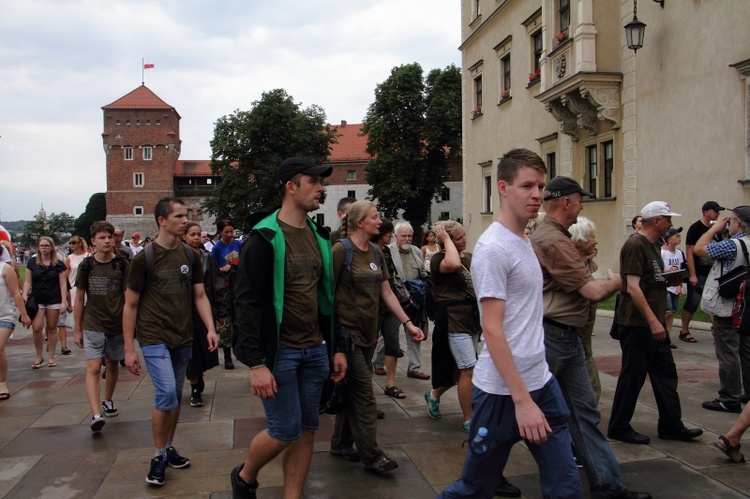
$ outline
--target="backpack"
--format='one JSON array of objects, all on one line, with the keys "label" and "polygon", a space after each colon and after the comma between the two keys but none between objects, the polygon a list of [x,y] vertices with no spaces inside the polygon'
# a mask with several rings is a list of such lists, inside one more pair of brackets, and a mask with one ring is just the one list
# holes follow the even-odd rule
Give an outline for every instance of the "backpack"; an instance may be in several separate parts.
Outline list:
[{"label": "backpack", "polygon": [[[110,261],[110,262],[114,269],[118,270],[123,273],[124,278],[126,263],[127,265],[127,258],[118,254]],[[81,270],[89,274],[93,268],[94,255],[92,255],[83,259],[79,266],[79,270]]]},{"label": "backpack", "polygon": [[[348,238],[343,238],[339,240],[344,246],[346,251],[344,265],[349,273],[351,273],[351,265],[353,258],[353,250],[351,242]],[[383,263],[383,257],[381,249],[376,245],[370,243],[371,247],[375,250],[378,266],[381,266]]]}]

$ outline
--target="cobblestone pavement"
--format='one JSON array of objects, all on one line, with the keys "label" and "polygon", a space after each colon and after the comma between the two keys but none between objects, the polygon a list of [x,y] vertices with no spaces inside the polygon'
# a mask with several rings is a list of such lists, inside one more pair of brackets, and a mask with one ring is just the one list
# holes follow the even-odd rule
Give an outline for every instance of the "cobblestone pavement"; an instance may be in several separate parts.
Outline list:
[{"label": "cobblestone pavement", "polygon": [[[90,416],[84,390],[84,355],[69,339],[74,354],[57,357],[57,367],[31,370],[34,354],[30,332],[19,326],[8,346],[10,400],[0,402],[0,497],[101,498],[163,497],[218,498],[231,497],[229,471],[242,461],[251,437],[266,427],[260,400],[250,394],[246,369],[224,370],[221,366],[207,372],[203,408],[183,407],[174,446],[193,463],[186,469],[169,469],[165,486],[151,489],[144,480],[153,453],[150,418],[153,391],[148,374],[136,378],[123,368],[114,398],[120,415],[108,419],[101,434],[93,435],[89,427]],[[383,478],[365,472],[360,463],[352,463],[328,455],[333,418],[324,415],[316,438],[315,451],[305,490],[305,498],[431,498],[459,476],[465,453],[460,411],[454,389],[443,395],[440,421],[428,418],[423,396],[431,383],[405,377],[406,359],[400,359],[396,383],[408,396],[398,401],[383,395],[384,376],[374,376],[373,385],[380,409],[387,415],[379,424],[378,441],[387,454],[399,462],[399,468]],[[738,415],[702,410],[701,402],[715,398],[718,387],[717,365],[708,325],[694,325],[695,345],[678,341],[674,355],[679,370],[683,418],[688,426],[704,428],[705,434],[692,443],[656,439],[657,411],[648,381],[644,387],[633,422],[635,429],[652,437],[650,446],[611,442],[622,469],[623,482],[632,489],[649,492],[656,498],[750,497],[749,465],[732,464],[712,445],[718,435],[728,430]],[[611,313],[601,312],[597,323],[594,349],[603,384],[601,428],[606,428],[620,362],[619,345],[608,337]],[[529,498],[541,497],[536,466],[524,444],[514,446],[505,474]],[[258,498],[282,498],[281,462],[278,458],[261,471]],[[422,347],[423,371],[430,372],[430,340]]]}]

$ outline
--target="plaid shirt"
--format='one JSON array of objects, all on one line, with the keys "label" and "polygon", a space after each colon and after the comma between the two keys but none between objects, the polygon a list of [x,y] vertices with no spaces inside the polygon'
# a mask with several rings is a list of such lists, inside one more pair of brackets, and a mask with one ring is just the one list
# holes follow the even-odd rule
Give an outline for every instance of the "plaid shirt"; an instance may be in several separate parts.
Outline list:
[{"label": "plaid shirt", "polygon": [[745,236],[745,232],[740,232],[727,239],[717,242],[711,242],[706,247],[709,257],[714,260],[722,260],[725,270],[732,266],[737,256],[737,246],[733,241],[734,239],[738,239]]}]

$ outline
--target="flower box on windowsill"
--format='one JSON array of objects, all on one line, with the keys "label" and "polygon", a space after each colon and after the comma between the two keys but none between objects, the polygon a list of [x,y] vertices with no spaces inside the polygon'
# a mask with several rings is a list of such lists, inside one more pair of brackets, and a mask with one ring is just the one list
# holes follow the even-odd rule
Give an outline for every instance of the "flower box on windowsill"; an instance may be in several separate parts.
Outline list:
[{"label": "flower box on windowsill", "polygon": [[501,98],[497,105],[499,106],[511,100],[512,99],[512,95],[508,94],[504,96],[501,93]]},{"label": "flower box on windowsill", "polygon": [[558,43],[558,45],[564,43],[569,37],[569,32],[567,29],[559,33],[554,34],[553,37]]},{"label": "flower box on windowsill", "polygon": [[536,69],[535,71],[529,74],[529,82],[527,86],[527,88],[528,88],[537,83],[540,81],[541,71],[540,69]]}]

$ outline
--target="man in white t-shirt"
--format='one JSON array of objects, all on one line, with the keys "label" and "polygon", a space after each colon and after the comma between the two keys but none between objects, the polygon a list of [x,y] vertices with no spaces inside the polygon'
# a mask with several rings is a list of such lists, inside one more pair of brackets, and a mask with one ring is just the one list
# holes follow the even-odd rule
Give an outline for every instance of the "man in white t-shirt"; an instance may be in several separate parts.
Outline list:
[{"label": "man in white t-shirt", "polygon": [[546,171],[543,160],[537,154],[524,149],[512,149],[500,159],[497,170],[500,206],[498,219],[481,236],[475,248],[471,271],[480,311],[485,344],[474,370],[473,415],[468,439],[470,443],[461,478],[446,488],[439,497],[452,498],[459,497],[488,498],[493,496],[513,445],[523,438],[539,466],[542,494],[546,497],[582,497],[581,479],[572,456],[568,423],[569,412],[559,385],[550,372],[545,358],[542,291],[543,281],[541,268],[524,230],[528,221],[536,217],[542,202]]}]

